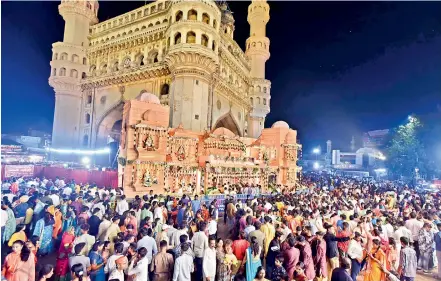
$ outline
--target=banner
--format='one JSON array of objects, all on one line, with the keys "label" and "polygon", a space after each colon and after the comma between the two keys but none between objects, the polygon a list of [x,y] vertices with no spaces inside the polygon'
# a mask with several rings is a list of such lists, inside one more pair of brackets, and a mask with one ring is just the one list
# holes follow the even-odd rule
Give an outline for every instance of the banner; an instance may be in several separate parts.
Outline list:
[{"label": "banner", "polygon": [[34,165],[5,165],[5,172],[4,176],[5,178],[16,177],[33,177],[34,175]]}]

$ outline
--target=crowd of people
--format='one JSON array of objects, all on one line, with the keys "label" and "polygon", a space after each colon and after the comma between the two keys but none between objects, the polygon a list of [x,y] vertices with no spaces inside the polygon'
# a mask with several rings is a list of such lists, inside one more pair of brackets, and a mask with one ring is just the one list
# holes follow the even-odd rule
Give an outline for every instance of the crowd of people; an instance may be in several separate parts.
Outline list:
[{"label": "crowd of people", "polygon": [[[191,281],[293,281],[357,281],[414,280],[418,270],[423,274],[432,274],[434,267],[438,268],[437,278],[441,278],[441,223],[439,219],[441,195],[435,194],[419,194],[405,186],[388,182],[376,183],[353,179],[316,176],[304,176],[301,183],[305,192],[297,192],[290,187],[272,195],[250,196],[239,201],[234,194],[225,195],[224,202],[185,195],[174,196],[149,193],[135,198],[126,198],[122,190],[80,184],[62,179],[12,179],[2,184],[1,232],[2,246],[2,278],[9,281],[60,280],[89,281]],[[57,255],[54,264],[43,264],[38,261],[48,256]]]}]

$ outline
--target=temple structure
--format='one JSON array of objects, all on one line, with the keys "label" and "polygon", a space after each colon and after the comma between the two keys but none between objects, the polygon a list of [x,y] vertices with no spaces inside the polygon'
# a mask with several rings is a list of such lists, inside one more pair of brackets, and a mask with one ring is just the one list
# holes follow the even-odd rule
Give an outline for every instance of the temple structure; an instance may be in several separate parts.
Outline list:
[{"label": "temple structure", "polygon": [[52,143],[53,148],[103,148],[112,139],[121,144],[118,157],[122,185],[129,196],[150,190],[175,192],[178,187],[191,182],[198,191],[220,187],[225,183],[239,183],[261,185],[264,190],[275,184],[293,185],[296,181],[297,165],[297,153],[296,132],[284,122],[277,122],[269,129],[264,129],[265,118],[270,111],[271,83],[265,77],[265,65],[270,56],[269,49],[270,41],[266,35],[266,26],[269,21],[269,6],[266,0],[253,0],[249,6],[247,19],[250,25],[250,34],[244,52],[233,38],[235,20],[225,1],[199,0],[159,0],[114,18],[99,23],[98,16],[99,6],[97,0],[62,0],[58,8],[65,22],[64,39],[52,45],[53,53],[49,83],[54,89],[56,97]]},{"label": "temple structure", "polygon": [[[296,140],[297,132],[289,128],[287,122],[279,121],[273,124],[271,128],[263,129],[261,135],[257,138],[240,137],[229,130],[222,127],[209,131],[198,132],[186,129],[182,125],[172,129],[168,126],[170,107],[166,105],[161,105],[160,100],[154,94],[144,93],[137,99],[127,101],[124,105],[119,159],[121,179],[121,183],[127,196],[132,197],[137,194],[141,195],[152,190],[156,193],[175,193],[180,192],[201,194],[199,193],[220,190],[224,184],[238,184],[254,186],[261,186],[262,192],[270,191],[274,186],[281,185],[292,187],[296,183],[298,168],[296,163],[299,146]],[[196,190],[184,190],[190,185]]]},{"label": "temple structure", "polygon": [[269,112],[271,83],[265,77],[265,64],[270,55],[269,48],[270,41],[266,36],[266,25],[269,20],[269,4],[264,0],[253,0],[248,9],[248,21],[250,25],[250,35],[246,42],[246,51],[242,50],[234,39],[235,20],[225,1],[216,2],[211,0],[159,0],[114,18],[98,22],[98,0],[62,0],[58,10],[65,22],[63,42],[57,42],[52,45],[51,73],[48,82],[53,88],[56,96],[52,142],[53,148],[101,148],[106,146],[109,140],[120,140],[122,113],[124,103],[146,92],[156,95],[163,105],[170,105],[168,126],[175,128],[182,125],[184,129],[200,132],[225,127],[238,136],[260,137],[266,116]]}]

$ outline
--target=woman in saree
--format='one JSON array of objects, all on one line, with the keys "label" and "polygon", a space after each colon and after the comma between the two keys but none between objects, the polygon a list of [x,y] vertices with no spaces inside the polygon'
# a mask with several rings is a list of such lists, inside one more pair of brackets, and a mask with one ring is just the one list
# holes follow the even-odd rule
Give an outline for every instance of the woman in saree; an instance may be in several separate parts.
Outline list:
[{"label": "woman in saree", "polygon": [[71,227],[75,227],[76,225],[76,218],[73,206],[68,206],[67,209],[66,213],[64,215],[62,227],[62,232],[68,231],[67,230]]},{"label": "woman in saree", "polygon": [[54,221],[53,234],[53,238],[57,240],[62,233],[61,230],[62,230],[63,218],[62,213],[58,207],[56,207],[54,213]]},{"label": "woman in saree", "polygon": [[4,201],[2,201],[2,205],[1,208],[7,212],[7,219],[4,230],[2,232],[2,243],[9,240],[16,230],[16,221],[15,216],[13,211],[8,204]]},{"label": "woman in saree", "polygon": [[5,261],[3,265],[2,271],[2,275],[9,281],[35,281],[35,264],[33,255],[30,251],[26,246],[24,241],[18,240],[13,243],[12,248],[13,252],[6,256]]},{"label": "woman in saree", "polygon": [[381,241],[378,239],[373,239],[373,245],[372,249],[368,253],[366,271],[364,277],[364,281],[386,281],[386,276],[383,271],[382,267],[386,268],[386,264],[387,260],[386,255],[381,248]]},{"label": "woman in saree", "polygon": [[246,265],[246,277],[247,281],[253,281],[256,275],[258,268],[262,265],[261,260],[260,258],[262,249],[261,248],[257,242],[257,240],[255,236],[251,237],[251,241],[250,245],[246,251],[246,256],[245,254],[244,262]]},{"label": "woman in saree", "polygon": [[52,238],[54,221],[52,215],[48,212],[44,213],[44,217],[37,221],[37,222],[34,229],[33,235],[38,236],[40,239],[40,248],[38,252],[39,254],[44,255],[51,253],[53,250],[53,242]]},{"label": "woman in saree", "polygon": [[35,260],[35,264],[37,264],[38,259],[37,258],[37,253],[40,246],[39,236],[33,236],[25,243],[27,247],[31,252],[33,255]]},{"label": "woman in saree", "polygon": [[66,281],[70,279],[68,275],[69,271],[69,255],[72,251],[73,245],[74,239],[75,241],[74,228],[70,227],[67,231],[63,233],[60,246],[57,255],[57,259],[55,268],[55,272],[56,276],[58,276],[60,281]]},{"label": "woman in saree", "polygon": [[106,277],[105,276],[104,267],[107,261],[103,258],[102,253],[104,246],[104,242],[100,241],[97,241],[93,246],[89,254],[90,261],[91,265],[90,278],[93,281],[105,281]]}]

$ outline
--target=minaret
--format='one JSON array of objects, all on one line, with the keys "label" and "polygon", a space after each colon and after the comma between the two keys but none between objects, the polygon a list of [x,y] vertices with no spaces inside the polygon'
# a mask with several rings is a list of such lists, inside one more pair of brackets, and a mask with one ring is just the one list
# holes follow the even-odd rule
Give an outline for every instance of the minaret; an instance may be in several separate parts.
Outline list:
[{"label": "minaret", "polygon": [[352,136],[351,143],[351,150],[352,152],[355,151],[355,138],[356,137]]},{"label": "minaret", "polygon": [[86,55],[86,49],[89,44],[88,38],[90,25],[97,23],[98,1],[71,1],[63,0],[59,6],[59,12],[65,22],[64,37],[63,42],[57,42],[52,45],[53,57],[50,63],[51,67],[51,74],[49,78],[49,84],[54,88],[55,94],[55,108],[53,129],[52,136],[52,146],[56,148],[76,148],[81,145],[87,147],[90,139],[90,131],[84,125],[86,122],[91,127],[91,113],[85,111],[87,104],[92,102],[81,89],[80,85],[81,79],[85,78],[88,71],[88,67]]},{"label": "minaret", "polygon": [[252,79],[252,85],[249,96],[251,107],[248,117],[248,136],[255,138],[259,137],[264,127],[265,117],[270,111],[269,102],[270,104],[270,81],[265,79],[265,62],[270,58],[269,47],[270,41],[266,36],[266,25],[270,19],[269,12],[269,6],[266,0],[252,0],[252,2],[248,8],[248,21],[250,25],[250,36],[246,42],[246,56],[251,60],[251,70],[250,74]]}]

